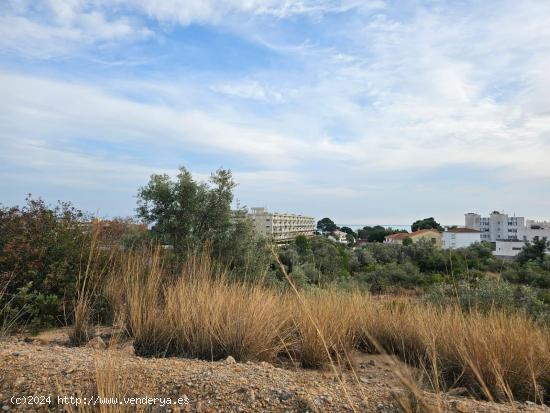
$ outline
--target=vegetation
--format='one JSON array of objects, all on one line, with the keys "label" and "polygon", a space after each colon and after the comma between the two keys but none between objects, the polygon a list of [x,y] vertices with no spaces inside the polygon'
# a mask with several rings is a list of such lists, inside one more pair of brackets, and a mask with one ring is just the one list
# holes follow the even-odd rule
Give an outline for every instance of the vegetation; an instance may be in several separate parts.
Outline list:
[{"label": "vegetation", "polygon": [[416,221],[412,224],[411,229],[413,232],[424,229],[435,229],[441,231],[443,230],[443,227],[438,223],[437,223],[433,217],[422,219]]},{"label": "vegetation", "polygon": [[466,313],[453,306],[438,307],[412,300],[377,300],[364,293],[349,293],[334,289],[281,293],[257,283],[229,282],[223,269],[211,261],[208,254],[194,255],[177,278],[163,270],[161,251],[156,249],[151,252],[145,251],[128,258],[126,269],[121,275],[124,281],[123,297],[125,316],[138,353],[142,355],[176,355],[217,360],[231,355],[240,360],[264,360],[272,362],[287,357],[307,367],[318,367],[330,362],[345,365],[353,349],[374,352],[385,351],[398,356],[408,362],[426,368],[444,386],[463,385],[479,397],[503,401],[513,398],[540,401],[550,384],[550,337],[548,329],[538,326],[527,315],[491,310],[482,312],[473,307]]},{"label": "vegetation", "polygon": [[316,227],[319,232],[324,233],[331,233],[337,230],[339,228],[338,227],[330,218],[326,217],[317,222],[317,226]]},{"label": "vegetation", "polygon": [[[138,193],[139,216],[151,227],[150,231],[130,220],[117,220],[107,223],[92,219],[65,202],[52,207],[29,197],[24,207],[0,208],[0,334],[14,327],[40,328],[53,325],[72,324],[71,339],[76,346],[87,341],[93,323],[116,323],[131,335],[138,355],[197,357],[210,360],[232,356],[239,360],[293,361],[313,369],[325,364],[350,365],[351,351],[388,352],[429,372],[432,382],[445,387],[465,385],[473,395],[494,400],[516,399],[539,401],[550,394],[550,257],[545,252],[547,240],[537,240],[527,245],[515,261],[503,261],[493,257],[491,245],[484,242],[453,251],[439,249],[429,242],[398,245],[380,243],[381,227],[366,227],[356,235],[372,241],[357,247],[339,244],[324,236],[298,237],[290,244],[275,247],[256,234],[242,211],[230,211],[234,184],[230,171],[218,170],[206,184],[194,181],[188,171],[182,168],[176,180],[157,174]],[[326,217],[317,228],[326,234],[335,224]],[[433,219],[422,220],[418,226],[437,225]],[[356,234],[347,227],[348,236]]]},{"label": "vegetation", "polygon": [[385,237],[392,234],[405,232],[407,231],[388,228],[378,225],[374,226],[366,226],[359,230],[358,231],[358,238],[370,242],[377,242],[381,243],[384,242]]}]

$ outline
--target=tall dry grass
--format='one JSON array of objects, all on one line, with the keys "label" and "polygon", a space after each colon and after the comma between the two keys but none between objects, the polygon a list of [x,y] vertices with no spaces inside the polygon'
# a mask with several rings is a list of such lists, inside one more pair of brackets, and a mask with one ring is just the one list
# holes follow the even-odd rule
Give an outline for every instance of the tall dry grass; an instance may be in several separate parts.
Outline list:
[{"label": "tall dry grass", "polygon": [[[124,398],[129,396],[129,387],[127,379],[127,372],[123,371],[122,364],[117,358],[117,356],[108,351],[100,356],[96,356],[94,363],[95,367],[94,386],[91,394],[86,392],[74,394],[70,391],[58,383],[59,394],[64,395],[71,394],[81,399],[79,404],[66,403],[61,406],[63,410],[68,413],[123,413],[147,411],[147,405],[138,405],[124,404]],[[93,402],[88,401],[84,403],[85,398]]]},{"label": "tall dry grass", "polygon": [[304,293],[303,300],[292,299],[292,314],[293,326],[298,337],[297,346],[297,353],[302,366],[309,368],[318,368],[331,362],[335,362],[342,366],[348,364],[347,357],[356,346],[360,329],[362,316],[361,311],[366,298],[362,293],[350,293],[333,290]]},{"label": "tall dry grass", "polygon": [[281,305],[282,296],[258,284],[230,281],[227,272],[212,261],[208,253],[192,253],[177,276],[168,275],[163,270],[160,250],[156,249],[149,253],[145,251],[130,254],[120,275],[124,294],[122,306],[137,354],[146,355],[176,355],[217,360],[231,355],[238,360],[273,360],[284,348],[290,338],[288,306]]},{"label": "tall dry grass", "polygon": [[430,382],[436,391],[459,385],[467,387],[473,395],[496,401],[531,400],[540,402],[550,391],[548,386],[550,377],[550,331],[541,328],[525,315],[499,312],[484,314],[477,312],[464,313],[457,308],[440,309],[425,305],[411,303],[399,305],[382,304],[375,308],[374,314],[363,323],[363,336],[370,347],[378,347],[430,372]]},{"label": "tall dry grass", "polygon": [[76,291],[72,311],[72,324],[68,334],[72,344],[76,345],[80,345],[88,341],[91,336],[93,311],[98,299],[103,293],[102,288],[108,277],[113,271],[117,250],[111,250],[107,255],[101,248],[100,232],[97,228],[91,233],[89,247],[87,254],[82,261],[81,267],[76,280]]},{"label": "tall dry grass", "polygon": [[[276,362],[279,356],[287,354],[298,360],[305,367],[319,367],[328,363],[346,366],[351,350],[357,349],[368,352],[382,352],[394,355],[425,372],[426,381],[435,391],[446,390],[454,386],[465,386],[474,395],[495,401],[524,400],[548,400],[550,393],[550,333],[522,314],[463,312],[456,308],[442,309],[413,301],[377,301],[367,295],[333,290],[312,292],[280,293],[258,284],[236,282],[205,253],[192,254],[179,274],[175,275],[164,270],[160,249],[129,253],[114,283],[122,293],[115,300],[135,344],[136,353],[143,355],[176,355],[215,360],[231,355],[239,360],[262,360]],[[411,389],[415,384],[403,375],[403,380]]]}]

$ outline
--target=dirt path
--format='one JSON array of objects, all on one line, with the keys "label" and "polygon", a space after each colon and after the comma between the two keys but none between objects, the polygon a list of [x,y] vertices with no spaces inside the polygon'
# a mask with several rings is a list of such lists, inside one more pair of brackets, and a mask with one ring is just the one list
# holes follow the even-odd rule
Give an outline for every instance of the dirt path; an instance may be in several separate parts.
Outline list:
[{"label": "dirt path", "polygon": [[[121,401],[124,396],[127,403],[145,403],[144,396],[157,397],[157,401],[148,400],[149,407],[140,411],[169,412],[351,412],[350,401],[357,411],[374,412],[399,412],[393,394],[404,394],[400,381],[393,372],[385,357],[376,355],[360,355],[357,359],[357,378],[347,371],[342,378],[346,385],[345,392],[337,379],[330,371],[318,371],[298,369],[285,369],[266,363],[235,363],[231,360],[217,362],[183,359],[151,359],[134,356],[130,345],[120,345],[115,349],[72,348],[64,345],[64,333],[59,330],[31,338],[13,337],[0,341],[0,408],[4,411],[30,412],[35,411],[64,411],[58,404],[58,396],[79,396],[81,402],[97,394],[96,379],[108,378],[120,390],[116,393]],[[509,406],[487,403],[446,395],[442,400],[443,411],[468,413],[473,412],[550,411],[550,409],[534,405],[518,404]],[[36,401],[46,403],[41,405],[14,404],[11,397],[40,396]],[[436,396],[427,394],[432,404],[437,402]],[[180,405],[167,405],[168,400],[159,398],[169,398],[172,403],[180,401]],[[129,397],[140,397],[140,401],[131,401]],[[46,398],[51,395],[50,404]]]}]

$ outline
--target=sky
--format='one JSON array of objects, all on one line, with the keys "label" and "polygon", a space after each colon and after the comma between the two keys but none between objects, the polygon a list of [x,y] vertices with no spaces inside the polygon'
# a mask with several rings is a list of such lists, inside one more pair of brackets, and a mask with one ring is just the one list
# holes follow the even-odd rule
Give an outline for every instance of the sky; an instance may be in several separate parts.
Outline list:
[{"label": "sky", "polygon": [[531,218],[550,219],[550,1],[388,0],[0,0],[0,203],[6,206],[21,204],[28,193],[52,203],[58,200],[72,201],[78,208],[105,217],[134,215],[137,191],[154,172],[175,175],[183,165],[200,181],[220,167],[231,169],[238,184],[234,195],[243,207],[265,206],[268,210],[332,218],[336,223],[405,225],[431,215],[445,224],[463,224],[465,212],[487,213],[498,210]]}]

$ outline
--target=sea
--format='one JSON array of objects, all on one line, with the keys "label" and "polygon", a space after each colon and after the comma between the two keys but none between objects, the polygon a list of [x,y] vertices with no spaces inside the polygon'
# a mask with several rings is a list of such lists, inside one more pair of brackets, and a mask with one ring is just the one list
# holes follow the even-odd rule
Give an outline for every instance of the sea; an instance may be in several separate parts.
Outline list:
[{"label": "sea", "polygon": [[359,224],[361,225],[355,224],[336,224],[340,227],[344,227],[345,226],[350,228],[356,231],[366,226],[372,226],[379,225],[386,228],[390,228],[400,230],[406,230],[407,232],[411,232],[411,225],[395,224]]}]

